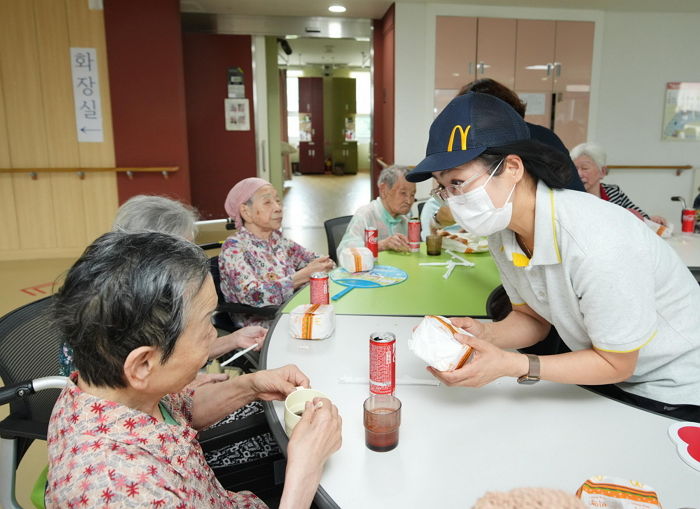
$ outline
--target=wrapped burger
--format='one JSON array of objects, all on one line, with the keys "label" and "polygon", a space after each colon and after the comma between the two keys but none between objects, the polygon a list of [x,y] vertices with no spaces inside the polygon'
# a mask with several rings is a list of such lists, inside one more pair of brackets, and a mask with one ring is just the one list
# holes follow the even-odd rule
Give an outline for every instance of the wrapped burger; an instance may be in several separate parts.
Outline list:
[{"label": "wrapped burger", "polygon": [[296,307],[290,314],[290,332],[291,336],[297,339],[313,340],[324,339],[329,337],[333,334],[335,326],[335,313],[332,305],[304,304]]},{"label": "wrapped burger", "polygon": [[408,341],[408,347],[414,354],[439,371],[449,371],[461,368],[467,361],[472,353],[472,348],[459,342],[454,338],[454,334],[458,333],[471,336],[468,332],[452,324],[449,319],[441,316],[427,315],[414,330],[411,337]]},{"label": "wrapped burger", "polygon": [[374,258],[372,252],[367,247],[354,247],[344,249],[339,255],[340,266],[349,272],[353,273],[356,272],[368,271],[372,269],[374,265]]}]

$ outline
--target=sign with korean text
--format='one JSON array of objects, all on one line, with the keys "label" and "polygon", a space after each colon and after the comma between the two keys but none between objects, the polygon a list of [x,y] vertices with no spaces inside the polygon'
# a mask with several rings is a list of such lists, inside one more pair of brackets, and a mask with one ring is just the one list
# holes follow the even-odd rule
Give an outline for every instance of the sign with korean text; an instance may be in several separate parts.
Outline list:
[{"label": "sign with korean text", "polygon": [[72,80],[78,142],[104,142],[102,110],[98,74],[96,48],[70,48]]}]

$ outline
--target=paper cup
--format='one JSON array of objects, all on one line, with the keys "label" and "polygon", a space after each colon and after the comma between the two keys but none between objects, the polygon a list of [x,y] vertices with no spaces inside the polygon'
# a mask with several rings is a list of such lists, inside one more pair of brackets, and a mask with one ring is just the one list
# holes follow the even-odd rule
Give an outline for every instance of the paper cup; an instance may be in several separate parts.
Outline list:
[{"label": "paper cup", "polygon": [[285,401],[284,415],[285,429],[287,436],[291,436],[292,431],[296,425],[301,419],[301,415],[304,409],[307,401],[313,401],[314,398],[323,398],[330,399],[327,395],[319,391],[313,389],[300,388],[288,395]]}]

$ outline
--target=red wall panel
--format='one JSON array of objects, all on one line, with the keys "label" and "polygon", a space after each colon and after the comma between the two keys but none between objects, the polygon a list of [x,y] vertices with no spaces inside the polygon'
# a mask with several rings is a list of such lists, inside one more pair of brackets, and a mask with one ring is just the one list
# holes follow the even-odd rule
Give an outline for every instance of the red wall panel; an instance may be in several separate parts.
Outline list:
[{"label": "red wall panel", "polygon": [[105,23],[116,162],[117,166],[179,166],[180,170],[166,180],[159,174],[136,174],[132,180],[122,173],[118,177],[118,191],[120,203],[137,194],[155,194],[168,195],[186,202],[190,202],[190,190],[180,14],[178,0],[106,0],[104,7]]},{"label": "red wall panel", "polygon": [[[228,192],[235,183],[244,178],[256,176],[255,126],[253,120],[253,92],[251,42],[250,36],[204,34],[200,33],[184,33],[183,38],[188,141],[190,159],[192,204],[197,207],[205,219],[226,217],[223,205]],[[228,67],[239,67],[243,70],[246,96],[249,100],[250,112],[250,131],[225,131],[224,100],[227,96],[227,71]]]},{"label": "red wall panel", "polygon": [[376,197],[378,193],[376,181],[382,168],[376,161],[377,157],[389,164],[394,164],[394,120],[395,116],[394,93],[395,70],[394,35],[394,5],[392,4],[382,19],[373,21],[374,33],[373,41],[374,57],[374,98],[373,125],[374,149],[371,167],[373,171],[372,186],[372,196]]}]

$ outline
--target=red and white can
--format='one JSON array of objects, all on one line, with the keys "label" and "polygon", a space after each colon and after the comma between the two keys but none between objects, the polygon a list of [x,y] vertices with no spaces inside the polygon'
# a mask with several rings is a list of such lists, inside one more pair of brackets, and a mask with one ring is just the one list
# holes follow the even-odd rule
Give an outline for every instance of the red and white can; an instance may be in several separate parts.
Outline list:
[{"label": "red and white can", "polygon": [[310,304],[315,305],[313,304],[325,305],[329,304],[329,291],[328,274],[324,272],[315,272],[310,277]]},{"label": "red and white can", "polygon": [[694,233],[695,227],[696,213],[694,209],[682,209],[682,233]]},{"label": "red and white can", "polygon": [[370,335],[369,348],[369,358],[370,372],[369,376],[370,392],[374,394],[393,394],[395,390],[395,353],[396,339],[394,334],[390,332],[375,332]]},{"label": "red and white can", "polygon": [[411,252],[418,252],[420,248],[421,223],[419,219],[411,219],[408,223],[408,239]]},{"label": "red and white can", "polygon": [[378,258],[378,231],[376,227],[366,227],[364,233],[364,238],[365,246],[372,252],[375,262]]}]

